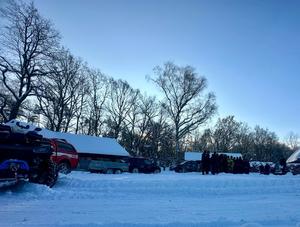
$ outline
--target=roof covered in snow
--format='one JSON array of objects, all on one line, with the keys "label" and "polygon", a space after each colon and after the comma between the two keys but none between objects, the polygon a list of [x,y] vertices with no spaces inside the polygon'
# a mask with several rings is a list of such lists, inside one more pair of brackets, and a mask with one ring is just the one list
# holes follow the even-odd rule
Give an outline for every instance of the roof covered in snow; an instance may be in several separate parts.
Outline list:
[{"label": "roof covered in snow", "polygon": [[[57,132],[51,131],[47,129],[42,129],[36,132],[40,134],[47,138],[52,138],[65,139],[74,146],[79,153],[99,154],[116,155],[125,156],[129,156],[128,152],[118,143],[116,139],[104,137],[99,137],[79,134],[67,133]],[[6,124],[12,127],[16,127],[17,122],[22,125],[25,131],[34,131],[37,127],[32,124],[25,123],[17,120],[12,120]]]},{"label": "roof covered in snow", "polygon": [[[204,152],[185,152],[185,156],[184,159],[187,160],[202,160],[202,153]],[[217,153],[219,154],[223,154],[228,156],[237,157],[242,157],[241,153]],[[212,154],[212,153],[213,152],[209,153]]]}]

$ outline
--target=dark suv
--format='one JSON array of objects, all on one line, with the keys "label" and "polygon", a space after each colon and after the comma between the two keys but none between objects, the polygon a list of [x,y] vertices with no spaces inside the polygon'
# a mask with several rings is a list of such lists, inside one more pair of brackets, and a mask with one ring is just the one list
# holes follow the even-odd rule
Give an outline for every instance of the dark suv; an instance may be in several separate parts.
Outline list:
[{"label": "dark suv", "polygon": [[126,161],[129,165],[129,172],[134,173],[160,173],[161,171],[160,167],[155,163],[149,160],[149,159],[137,157],[131,157],[126,160]]},{"label": "dark suv", "polygon": [[174,167],[171,167],[170,170],[174,170],[174,171],[179,173],[192,172],[200,172],[201,170],[201,161],[186,161],[182,162]]}]

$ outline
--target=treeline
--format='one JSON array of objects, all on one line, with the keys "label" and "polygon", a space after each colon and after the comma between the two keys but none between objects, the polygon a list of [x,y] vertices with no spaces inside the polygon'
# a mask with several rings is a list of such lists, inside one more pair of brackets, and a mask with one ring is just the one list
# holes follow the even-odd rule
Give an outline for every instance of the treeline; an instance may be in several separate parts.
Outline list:
[{"label": "treeline", "polygon": [[259,127],[252,130],[245,124],[235,121],[232,116],[219,120],[215,126],[210,129],[203,130],[203,126],[216,114],[217,109],[215,95],[207,90],[207,80],[198,74],[192,66],[181,67],[169,62],[155,68],[150,82],[155,83],[163,96],[161,100],[144,94],[139,90],[133,88],[124,80],[116,80],[97,69],[93,69],[60,44],[60,35],[56,30],[51,22],[40,15],[33,3],[27,4],[20,2],[10,1],[0,12],[5,26],[1,27],[0,60],[0,121],[5,122],[15,118],[21,118],[52,130],[57,131],[78,133],[97,136],[106,136],[116,138],[133,155],[140,155],[164,162],[171,162],[182,157],[182,151],[190,150],[235,151],[241,152],[248,158],[259,160],[277,160],[281,156],[285,157],[292,151],[285,145],[280,143],[275,133]]},{"label": "treeline", "polygon": [[253,130],[245,123],[236,121],[232,115],[218,120],[214,127],[210,129],[206,129],[203,133],[194,137],[190,149],[195,150],[210,150],[220,152],[238,152],[242,153],[243,157],[249,160],[270,161],[276,162],[283,158],[287,158],[298,147],[290,147],[284,143],[278,141],[280,140],[275,133],[263,128],[256,126]]}]

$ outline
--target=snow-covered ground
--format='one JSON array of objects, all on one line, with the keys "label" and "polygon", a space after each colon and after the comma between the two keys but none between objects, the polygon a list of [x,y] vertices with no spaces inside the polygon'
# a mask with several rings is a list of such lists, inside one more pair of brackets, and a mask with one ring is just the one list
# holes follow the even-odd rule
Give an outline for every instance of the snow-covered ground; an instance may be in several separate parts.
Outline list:
[{"label": "snow-covered ground", "polygon": [[67,176],[61,176],[57,184],[51,190],[47,186],[26,183],[15,188],[0,191],[0,226],[118,226],[193,226],[286,226],[300,226],[300,176],[287,175],[283,176],[265,176],[257,174],[243,175],[222,174],[217,176],[203,176],[197,173],[178,174],[166,171],[160,174],[132,174],[110,175],[92,174],[85,172],[74,172]]}]

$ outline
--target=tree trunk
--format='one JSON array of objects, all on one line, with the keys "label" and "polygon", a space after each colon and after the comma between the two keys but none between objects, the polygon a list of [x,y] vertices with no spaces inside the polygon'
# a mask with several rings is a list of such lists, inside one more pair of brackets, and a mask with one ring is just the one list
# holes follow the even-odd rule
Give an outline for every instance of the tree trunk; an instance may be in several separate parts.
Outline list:
[{"label": "tree trunk", "polygon": [[17,101],[13,104],[13,106],[10,113],[8,121],[13,120],[11,119],[16,119],[19,113],[20,105],[21,107],[21,102]]}]

